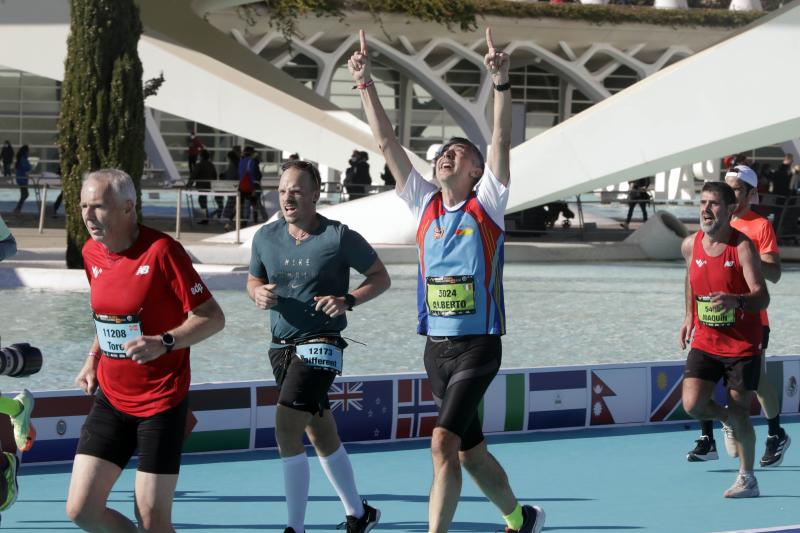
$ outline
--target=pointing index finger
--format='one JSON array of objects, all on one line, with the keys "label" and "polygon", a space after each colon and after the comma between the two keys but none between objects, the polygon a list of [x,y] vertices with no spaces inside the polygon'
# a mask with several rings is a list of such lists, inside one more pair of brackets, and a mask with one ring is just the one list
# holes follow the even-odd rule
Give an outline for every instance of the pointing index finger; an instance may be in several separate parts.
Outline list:
[{"label": "pointing index finger", "polygon": [[492,52],[495,48],[493,41],[490,27],[486,27],[486,40],[488,48]]},{"label": "pointing index finger", "polygon": [[360,46],[360,50],[362,54],[366,54],[367,52],[367,45],[365,32],[362,28],[360,31],[359,29]]}]

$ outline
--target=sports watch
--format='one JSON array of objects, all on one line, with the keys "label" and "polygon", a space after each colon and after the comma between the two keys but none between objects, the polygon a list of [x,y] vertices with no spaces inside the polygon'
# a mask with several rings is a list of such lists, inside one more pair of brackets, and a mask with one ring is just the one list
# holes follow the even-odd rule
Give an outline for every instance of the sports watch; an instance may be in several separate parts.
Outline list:
[{"label": "sports watch", "polygon": [[346,303],[347,307],[347,310],[352,311],[354,306],[356,305],[356,300],[355,298],[352,294],[348,293],[344,295],[344,299]]},{"label": "sports watch", "polygon": [[175,344],[175,338],[170,332],[166,332],[161,335],[161,340],[162,344],[166,349],[166,353],[168,353],[174,348]]}]

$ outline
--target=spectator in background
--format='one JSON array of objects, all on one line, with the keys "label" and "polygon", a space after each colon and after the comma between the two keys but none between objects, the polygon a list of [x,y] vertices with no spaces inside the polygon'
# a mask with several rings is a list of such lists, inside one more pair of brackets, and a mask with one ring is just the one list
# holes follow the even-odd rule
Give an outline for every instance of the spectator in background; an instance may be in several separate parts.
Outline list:
[{"label": "spectator in background", "polygon": [[792,169],[792,176],[790,182],[790,191],[792,195],[797,195],[800,188],[800,165],[794,165]]},{"label": "spectator in background", "polygon": [[294,153],[290,155],[289,154],[288,161],[299,161],[300,159],[300,157],[298,153]]},{"label": "spectator in background", "polygon": [[383,173],[381,174],[381,178],[386,186],[394,187],[396,185],[396,181],[388,166],[389,165],[385,165]]},{"label": "spectator in background", "polygon": [[625,223],[620,224],[624,229],[628,229],[634,211],[637,204],[641,207],[643,222],[646,222],[648,218],[647,213],[647,204],[650,200],[650,195],[647,189],[650,184],[650,176],[629,182],[629,191],[628,198],[629,208]]},{"label": "spectator in background", "polygon": [[[751,168],[758,168],[758,186],[757,188],[759,195],[764,194],[770,194],[770,185],[771,181],[770,179],[772,171],[769,165],[765,163],[760,165],[760,167],[756,167],[756,165],[752,165]],[[748,165],[745,163],[737,163],[737,165],[742,164]]]},{"label": "spectator in background", "polygon": [[28,174],[32,168],[28,158],[29,150],[29,146],[25,143],[17,152],[16,156],[15,169],[16,181],[17,185],[21,186],[20,191],[20,198],[13,212],[15,214],[19,214],[25,201],[29,195],[27,186],[28,184]]},{"label": "spectator in background", "polygon": [[[217,172],[215,166],[210,160],[210,152],[203,148],[200,152],[200,161],[193,167],[188,184],[190,188],[194,187],[200,190],[210,190],[211,186],[211,181],[217,180]],[[208,224],[209,213],[206,194],[198,196],[198,203],[200,207],[204,212],[205,217],[199,224]]]},{"label": "spectator in background", "polygon": [[367,195],[367,188],[372,182],[369,170],[368,158],[368,154],[362,151],[354,150],[349,161],[349,168],[346,170],[344,184],[350,200],[363,197]]},{"label": "spectator in background", "polygon": [[200,153],[205,147],[198,137],[193,133],[189,133],[188,159],[188,163],[190,175],[193,170],[197,161],[198,157]]},{"label": "spectator in background", "polygon": [[239,190],[242,201],[242,218],[245,219],[249,218],[248,208],[252,206],[254,223],[259,223],[259,207],[261,188],[260,184],[262,176],[260,168],[260,160],[258,159],[252,146],[245,146],[243,156],[239,162],[238,175],[239,173]]},{"label": "spectator in background", "polygon": [[[236,145],[226,154],[227,162],[227,167],[223,174],[222,179],[232,181],[239,181],[238,170],[241,154],[241,146]],[[219,209],[213,215],[217,217],[223,216],[231,222],[233,218],[235,209],[235,197],[229,196],[224,205],[224,209],[220,210],[219,206],[222,205],[223,197],[215,197]]]},{"label": "spectator in background", "polygon": [[3,173],[3,177],[7,178],[11,176],[14,158],[14,151],[10,141],[6,140],[0,153],[0,159],[2,162]]},{"label": "spectator in background", "polygon": [[778,166],[776,170],[769,174],[769,178],[771,183],[771,189],[772,193],[781,196],[790,196],[790,184],[793,161],[793,155],[787,152],[784,156],[783,162]]}]

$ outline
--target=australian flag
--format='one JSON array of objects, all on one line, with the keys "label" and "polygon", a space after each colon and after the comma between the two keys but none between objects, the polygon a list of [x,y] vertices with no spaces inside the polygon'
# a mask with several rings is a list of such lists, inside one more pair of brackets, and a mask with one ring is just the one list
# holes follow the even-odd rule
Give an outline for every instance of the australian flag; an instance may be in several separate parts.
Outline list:
[{"label": "australian flag", "polygon": [[389,380],[365,381],[348,381],[344,379],[339,379],[329,388],[329,399],[331,407],[331,411],[335,418],[342,440],[348,442],[374,440],[387,440],[391,438],[393,409],[393,382]]}]

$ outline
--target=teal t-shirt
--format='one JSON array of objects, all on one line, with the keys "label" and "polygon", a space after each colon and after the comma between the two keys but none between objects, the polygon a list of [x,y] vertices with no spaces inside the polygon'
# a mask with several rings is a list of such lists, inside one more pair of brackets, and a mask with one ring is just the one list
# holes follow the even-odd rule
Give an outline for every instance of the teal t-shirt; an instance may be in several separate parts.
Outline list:
[{"label": "teal t-shirt", "polygon": [[252,252],[249,271],[252,276],[277,284],[278,303],[270,311],[271,335],[281,339],[293,339],[317,333],[338,333],[346,327],[347,321],[344,315],[333,318],[315,310],[314,296],[343,296],[348,292],[350,267],[364,274],[377,260],[377,253],[362,236],[345,225],[318,215],[320,220],[318,227],[304,240],[298,242],[289,234],[285,220],[280,219],[264,226],[257,231],[252,242]]}]

